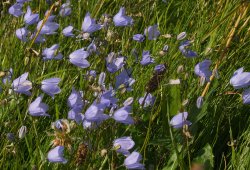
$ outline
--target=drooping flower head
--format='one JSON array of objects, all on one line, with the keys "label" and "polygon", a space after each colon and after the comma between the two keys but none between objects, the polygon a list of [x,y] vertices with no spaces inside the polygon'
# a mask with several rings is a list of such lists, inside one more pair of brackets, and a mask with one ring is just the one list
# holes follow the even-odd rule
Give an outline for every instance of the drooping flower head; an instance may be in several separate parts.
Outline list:
[{"label": "drooping flower head", "polygon": [[130,70],[128,70],[124,69],[117,77],[116,75],[116,81],[115,86],[117,89],[124,88],[128,91],[132,90],[131,86],[134,84],[135,80],[135,79],[132,78],[129,74],[130,74]]},{"label": "drooping flower head", "polygon": [[211,72],[209,68],[211,64],[211,60],[205,60],[199,63],[195,66],[195,74],[198,76],[203,77],[207,80],[205,81],[210,81],[210,77],[212,74],[212,70]]},{"label": "drooping flower head", "polygon": [[135,151],[133,152],[125,159],[124,164],[125,165],[127,169],[145,169],[143,164],[142,164],[139,162],[143,159],[142,158],[141,154]]},{"label": "drooping flower head", "polygon": [[42,28],[39,34],[43,35],[43,34],[47,35],[56,34],[56,30],[59,28],[59,24],[55,22],[51,21],[54,19],[53,16],[49,16],[53,18],[47,20],[43,26],[42,26],[43,20],[39,21],[39,23],[37,25],[36,29],[39,30],[41,26],[43,27]]},{"label": "drooping flower head", "polygon": [[24,42],[28,41],[27,40],[27,38],[29,31],[24,27],[16,30],[16,34],[17,38]]},{"label": "drooping flower head", "polygon": [[50,60],[54,59],[55,60],[59,60],[63,58],[63,55],[59,52],[58,51],[59,45],[57,44],[55,44],[49,48],[45,48],[42,53],[43,59],[43,60],[47,61],[45,60]]},{"label": "drooping flower head", "polygon": [[128,26],[133,24],[133,19],[130,17],[125,15],[125,8],[123,7],[121,7],[119,11],[113,18],[113,19],[115,26]]},{"label": "drooping flower head", "polygon": [[131,137],[120,137],[122,138],[115,139],[113,142],[113,148],[115,148],[118,153],[122,153],[124,156],[125,154],[125,156],[130,154],[129,150],[133,148],[135,144],[135,143],[132,139]]},{"label": "drooping flower head", "polygon": [[28,91],[32,89],[32,84],[28,79],[27,81],[28,73],[29,72],[27,72],[23,74],[19,77],[13,81],[12,86],[13,90],[18,93],[26,94],[27,95],[31,95],[31,93],[32,92]]},{"label": "drooping flower head", "polygon": [[145,39],[145,35],[141,34],[137,34],[133,35],[133,40],[140,42],[143,42]]},{"label": "drooping flower head", "polygon": [[160,35],[160,31],[158,29],[158,25],[156,24],[152,26],[149,26],[149,27],[145,29],[144,34],[148,36],[148,40],[156,40]]},{"label": "drooping flower head", "polygon": [[181,41],[181,45],[180,43],[179,49],[184,56],[188,58],[191,58],[199,56],[198,55],[196,52],[189,49],[187,47],[191,45],[191,41],[187,40],[182,42]]},{"label": "drooping flower head", "polygon": [[43,96],[41,95],[35,99],[29,106],[29,114],[32,116],[51,116],[45,112],[47,112],[49,108],[47,104],[43,103],[42,104],[42,100]]},{"label": "drooping flower head", "polygon": [[85,52],[84,49],[79,49],[73,52],[69,55],[69,61],[73,64],[81,68],[86,68],[90,66],[89,62],[85,59],[89,56],[89,54],[86,50]]},{"label": "drooping flower head", "polygon": [[187,126],[191,125],[191,122],[187,120],[188,112],[183,112],[181,113],[180,113],[176,115],[171,119],[170,124],[172,126],[175,128],[181,128],[185,125],[189,125]]},{"label": "drooping flower head", "polygon": [[42,84],[41,86],[41,90],[45,93],[49,95],[50,95],[53,99],[55,94],[59,94],[61,91],[60,87],[58,85],[61,79],[59,78],[52,78],[44,80],[43,80],[41,84]]},{"label": "drooping flower head", "polygon": [[63,156],[64,146],[56,146],[56,147],[52,149],[48,152],[48,156],[47,157],[49,162],[50,162],[65,163],[63,164],[67,163],[67,161]]},{"label": "drooping flower head", "polygon": [[131,113],[131,108],[133,107],[129,106],[126,106],[122,107],[115,111],[113,117],[116,121],[124,124],[134,124],[134,120],[133,119],[130,115]]},{"label": "drooping flower head", "polygon": [[82,30],[84,33],[88,33],[90,34],[101,29],[103,27],[99,24],[96,24],[96,23],[95,19],[92,19],[89,12],[87,12],[85,16],[84,20],[82,24]]},{"label": "drooping flower head", "polygon": [[71,11],[70,2],[67,2],[61,5],[63,6],[60,7],[60,11],[59,12],[60,16],[65,17],[70,15],[72,10]]},{"label": "drooping flower head", "polygon": [[154,61],[154,60],[151,56],[149,51],[143,51],[142,56],[142,61],[141,59],[140,63],[145,66],[150,64],[155,62]]},{"label": "drooping flower head", "polygon": [[9,13],[10,14],[16,17],[18,17],[22,15],[23,13],[22,8],[23,4],[21,3],[16,3],[10,7],[8,11]]},{"label": "drooping flower head", "polygon": [[250,88],[249,88],[245,90],[244,90],[242,95],[243,103],[244,104],[250,104]]},{"label": "drooping flower head", "polygon": [[31,25],[37,23],[39,20],[39,14],[33,14],[29,5],[27,8],[27,11],[24,16],[24,20],[27,25]]},{"label": "drooping flower head", "polygon": [[68,26],[64,28],[62,32],[64,36],[69,37],[74,37],[74,34],[72,32],[74,28],[72,27],[74,26]]},{"label": "drooping flower head", "polygon": [[124,63],[124,57],[120,56],[121,57],[116,57],[115,53],[111,52],[113,53],[110,53],[106,59],[106,63],[107,69],[109,72],[113,73],[117,71],[123,67]]},{"label": "drooping flower head", "polygon": [[230,80],[230,84],[236,89],[244,88],[250,86],[250,72],[246,72],[242,71],[244,70],[242,66],[241,68],[240,68],[234,72],[234,73]]},{"label": "drooping flower head", "polygon": [[109,118],[109,115],[105,114],[104,113],[104,109],[106,108],[104,104],[100,103],[98,103],[94,102],[86,111],[84,115],[86,120],[90,122],[101,122]]},{"label": "drooping flower head", "polygon": [[139,104],[142,105],[143,103],[144,102],[143,108],[144,107],[145,108],[149,106],[152,106],[154,104],[155,98],[156,97],[152,96],[149,92],[148,94],[146,94],[142,97],[139,99]]}]

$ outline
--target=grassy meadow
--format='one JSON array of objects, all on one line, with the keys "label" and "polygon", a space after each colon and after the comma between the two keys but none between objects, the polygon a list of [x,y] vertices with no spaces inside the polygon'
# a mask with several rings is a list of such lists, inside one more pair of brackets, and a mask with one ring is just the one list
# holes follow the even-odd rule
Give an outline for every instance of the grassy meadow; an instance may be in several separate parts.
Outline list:
[{"label": "grassy meadow", "polygon": [[[60,5],[53,8],[52,14],[56,16],[55,20],[60,26],[56,34],[46,36],[46,41],[40,44],[32,43],[32,39],[25,42],[20,41],[15,34],[17,29],[25,26],[23,17],[15,17],[9,14],[8,10],[15,0],[2,0],[0,4],[0,71],[4,73],[11,68],[13,69],[12,81],[24,73],[29,72],[28,80],[33,84],[30,96],[14,92],[11,88],[11,83],[4,84],[0,81],[0,169],[30,169],[35,170],[42,169],[83,169],[90,170],[127,169],[124,165],[125,156],[118,154],[113,146],[113,140],[125,136],[130,136],[136,144],[131,151],[138,151],[142,156],[141,163],[145,165],[145,169],[154,170],[171,170],[179,169],[206,170],[215,169],[246,170],[250,169],[250,106],[242,102],[242,89],[235,90],[229,82],[234,72],[242,66],[246,72],[250,70],[250,21],[249,1],[237,0],[168,0],[164,1],[158,0],[71,0],[72,14],[64,18],[59,16]],[[129,96],[134,98],[131,116],[135,123],[131,125],[122,124],[110,118],[90,129],[84,129],[82,125],[69,120],[71,128],[69,134],[60,137],[64,140],[64,157],[69,161],[65,164],[49,162],[47,158],[48,153],[53,147],[53,141],[56,137],[55,132],[51,127],[51,123],[59,119],[67,119],[69,110],[67,100],[73,88],[83,91],[83,100],[87,100],[82,110],[83,115],[96,98],[94,94],[98,85],[98,78],[101,71],[106,73],[105,85],[114,87],[115,91],[115,96],[118,100],[117,104],[120,108],[124,102]],[[92,54],[87,59],[91,65],[87,68],[79,68],[69,62],[69,56],[73,51],[88,46],[92,41],[71,37],[65,37],[62,33],[63,28],[71,24],[76,30],[75,35],[80,34],[82,23],[87,12],[98,21],[105,14],[110,14],[112,19],[121,7],[125,7],[127,16],[133,17],[133,25],[124,27],[117,27],[112,24],[106,29],[102,29],[91,34],[91,38],[100,43],[99,54]],[[49,95],[44,94],[43,100],[49,107],[48,113],[49,117],[34,117],[29,114],[29,106],[41,93],[40,85],[43,80],[54,77],[61,78],[59,85],[61,92],[52,99]],[[148,83],[153,76],[155,65],[166,63],[166,72],[157,87],[151,94],[156,97],[154,105],[143,109],[138,102],[139,98],[144,96]],[[116,77],[123,69],[132,69],[132,76],[135,80],[131,92],[115,88]],[[112,52],[119,53],[126,58],[126,62],[122,69],[114,73],[107,72],[105,57]],[[209,69],[214,70],[209,82],[202,84],[200,79],[194,72],[195,65],[206,59],[213,61]],[[134,34],[143,33],[146,27],[157,24],[161,35],[155,40],[146,39],[142,43],[132,40]],[[23,11],[29,5],[33,12],[39,13],[40,20],[46,17],[45,13],[54,3],[49,4],[44,0],[33,0],[24,4]],[[199,55],[193,58],[186,57],[180,52],[179,47],[182,40],[177,40],[177,35],[182,32],[187,32],[186,40],[191,40],[193,44],[189,47]],[[62,60],[43,61],[42,56],[43,49],[50,47],[54,44],[59,44],[59,50],[63,56]],[[173,116],[184,111],[188,112],[188,119],[192,124],[179,129],[173,128],[169,123]],[[148,50],[155,62],[144,67],[140,63],[143,50]],[[91,81],[85,77],[89,70],[95,70],[98,76]],[[198,109],[195,102],[199,96],[203,96],[204,101],[202,107]],[[28,132],[20,139],[19,130],[22,126],[26,126]],[[84,144],[84,153],[79,155],[79,148],[80,144]],[[172,84],[168,82],[177,79],[181,80],[179,84]],[[168,45],[168,52],[162,52],[164,45]],[[30,30],[36,30],[36,24],[29,26]],[[105,110],[105,114],[109,114],[109,110]]]}]

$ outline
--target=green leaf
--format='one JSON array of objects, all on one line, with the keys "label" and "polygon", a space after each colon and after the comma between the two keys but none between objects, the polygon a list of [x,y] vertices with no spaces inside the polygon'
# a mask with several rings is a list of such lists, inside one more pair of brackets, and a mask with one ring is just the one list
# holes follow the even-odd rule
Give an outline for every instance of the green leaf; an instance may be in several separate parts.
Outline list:
[{"label": "green leaf", "polygon": [[212,148],[209,144],[207,144],[198,152],[198,156],[193,160],[193,162],[204,165],[204,169],[208,170],[212,170],[214,166],[214,157],[213,153]]}]

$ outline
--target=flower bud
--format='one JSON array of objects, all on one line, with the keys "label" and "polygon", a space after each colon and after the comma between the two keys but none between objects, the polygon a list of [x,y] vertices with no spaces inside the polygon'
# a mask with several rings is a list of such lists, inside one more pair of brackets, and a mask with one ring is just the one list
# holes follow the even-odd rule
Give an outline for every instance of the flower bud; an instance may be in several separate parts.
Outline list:
[{"label": "flower bud", "polygon": [[203,97],[201,96],[197,98],[196,104],[197,108],[201,109],[200,108],[202,107],[203,103]]},{"label": "flower bud", "polygon": [[22,126],[18,131],[18,135],[20,139],[24,138],[27,133],[27,127],[26,126]]}]

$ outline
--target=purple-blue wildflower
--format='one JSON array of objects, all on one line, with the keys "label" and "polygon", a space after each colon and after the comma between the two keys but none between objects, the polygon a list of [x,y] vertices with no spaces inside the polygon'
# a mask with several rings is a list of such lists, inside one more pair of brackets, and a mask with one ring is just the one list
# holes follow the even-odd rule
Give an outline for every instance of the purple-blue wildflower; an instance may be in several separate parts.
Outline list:
[{"label": "purple-blue wildflower", "polygon": [[128,26],[133,24],[133,19],[131,17],[127,16],[126,16],[125,12],[125,8],[123,7],[121,7],[118,13],[113,17],[113,21],[116,27],[117,26]]},{"label": "purple-blue wildflower", "polygon": [[68,119],[73,120],[77,123],[79,124],[82,123],[83,119],[84,119],[84,115],[80,112],[83,110],[77,107],[75,107],[71,109],[68,113]]},{"label": "purple-blue wildflower", "polygon": [[73,64],[81,68],[86,68],[90,66],[89,62],[85,59],[89,56],[89,54],[86,50],[85,52],[84,49],[79,49],[73,52],[69,55],[69,61]]},{"label": "purple-blue wildflower", "polygon": [[[35,40],[34,42],[37,43],[44,43],[46,40],[44,36],[45,35],[38,34],[38,35]],[[30,39],[33,39],[35,36],[37,32],[35,32],[31,35]]]},{"label": "purple-blue wildflower", "polygon": [[196,57],[199,55],[197,53],[187,48],[187,47],[191,45],[191,41],[190,40],[186,40],[186,41],[181,42],[181,45],[180,43],[179,49],[184,56],[188,58],[191,58]]},{"label": "purple-blue wildflower", "polygon": [[141,34],[137,34],[133,35],[133,40],[140,42],[143,42],[145,39],[145,35]]},{"label": "purple-blue wildflower", "polygon": [[158,29],[158,25],[156,24],[152,26],[150,26],[144,30],[144,34],[148,36],[148,40],[155,40],[159,37],[160,33],[160,31]]},{"label": "purple-blue wildflower", "polygon": [[142,164],[139,162],[143,159],[142,158],[141,154],[135,151],[134,151],[125,159],[124,164],[125,165],[127,169],[145,169],[143,164]]},{"label": "purple-blue wildflower", "polygon": [[195,66],[195,74],[198,76],[203,77],[207,80],[205,81],[210,81],[210,77],[212,74],[212,70],[211,72],[209,68],[211,64],[211,60],[205,60],[199,63]]},{"label": "purple-blue wildflower", "polygon": [[27,38],[29,31],[24,27],[16,30],[16,34],[17,38],[24,42],[28,41],[27,40]]},{"label": "purple-blue wildflower", "polygon": [[87,12],[85,16],[84,20],[82,24],[82,30],[84,33],[88,33],[90,34],[101,29],[103,27],[99,24],[96,24],[96,23],[95,19],[92,19],[89,12]]},{"label": "purple-blue wildflower", "polygon": [[64,36],[69,37],[74,37],[75,36],[72,32],[74,28],[72,27],[74,26],[68,26],[64,28],[62,32]]},{"label": "purple-blue wildflower", "polygon": [[43,59],[43,60],[47,61],[45,60],[50,60],[54,59],[55,60],[59,60],[63,58],[63,55],[59,52],[58,51],[59,45],[57,44],[55,44],[49,48],[45,48],[42,53]]},{"label": "purple-blue wildflower", "polygon": [[116,80],[115,87],[118,89],[123,87],[126,88],[127,91],[131,91],[132,89],[131,87],[134,83],[135,81],[136,80],[131,77],[130,77],[129,73],[130,75],[130,70],[128,70],[124,69],[117,77],[116,75]]},{"label": "purple-blue wildflower", "polygon": [[99,123],[109,118],[109,115],[105,114],[104,113],[104,109],[106,108],[104,104],[100,103],[98,103],[94,102],[86,111],[84,117],[85,115],[85,119],[90,122],[95,122]]},{"label": "purple-blue wildflower", "polygon": [[94,53],[98,54],[97,47],[95,43],[94,42],[93,40],[87,48],[87,52],[88,50],[89,54],[94,54]]},{"label": "purple-blue wildflower", "polygon": [[72,10],[71,11],[70,3],[68,0],[66,3],[62,4],[61,8],[60,6],[60,11],[59,12],[60,16],[65,17],[70,15]]},{"label": "purple-blue wildflower", "polygon": [[166,68],[165,64],[158,64],[160,65],[156,65],[154,69],[155,72],[159,73],[165,70]]},{"label": "purple-blue wildflower", "polygon": [[[47,35],[56,34],[55,30],[56,31],[59,27],[59,24],[55,22],[51,21],[48,19],[43,26],[39,34],[43,35],[43,34]],[[38,22],[36,29],[39,30],[42,25],[43,21],[44,20],[42,20]],[[52,20],[55,18],[51,19]]]},{"label": "purple-blue wildflower", "polygon": [[32,116],[51,116],[45,112],[47,112],[49,108],[47,104],[43,103],[42,102],[43,96],[41,95],[35,99],[29,106],[29,114]]},{"label": "purple-blue wildflower", "polygon": [[63,156],[64,146],[56,146],[55,148],[51,149],[48,153],[47,157],[49,162],[64,163],[64,164],[68,162],[67,161]]},{"label": "purple-blue wildflower", "polygon": [[141,59],[140,63],[145,66],[150,64],[153,63],[154,63],[154,59],[152,58],[151,57],[150,52],[148,51],[143,51],[142,56],[142,61]]},{"label": "purple-blue wildflower", "polygon": [[37,23],[39,20],[39,14],[32,14],[32,12],[30,6],[28,6],[27,9],[27,11],[24,16],[24,20],[27,25],[31,25]]},{"label": "purple-blue wildflower", "polygon": [[116,56],[115,53],[111,52],[113,53],[110,53],[106,59],[106,63],[107,69],[110,73],[114,73],[123,67],[124,63],[124,57],[120,56],[121,57],[114,57]]},{"label": "purple-blue wildflower", "polygon": [[234,73],[230,80],[230,84],[236,89],[245,88],[249,86],[250,86],[250,72],[243,72],[244,68],[242,67],[240,68],[234,72]]},{"label": "purple-blue wildflower", "polygon": [[106,90],[100,97],[99,102],[106,107],[111,107],[117,103],[117,99],[115,97],[115,91],[112,89],[108,89],[110,90]]},{"label": "purple-blue wildflower", "polygon": [[130,116],[132,107],[130,106],[125,106],[123,107],[122,107],[118,109],[114,112],[113,118],[118,122],[125,124],[134,124],[134,121],[132,117]]},{"label": "purple-blue wildflower", "polygon": [[31,95],[31,93],[32,92],[28,91],[32,89],[32,81],[31,83],[28,79],[27,81],[28,73],[29,72],[27,72],[23,74],[19,77],[13,81],[12,86],[13,90],[18,93],[26,94],[27,95]]},{"label": "purple-blue wildflower", "polygon": [[23,13],[22,8],[23,4],[21,3],[15,3],[15,4],[11,6],[8,10],[9,14],[14,15],[12,16],[18,17],[22,15]]},{"label": "purple-blue wildflower", "polygon": [[67,105],[71,108],[77,108],[82,109],[84,105],[82,93],[82,91],[77,91],[73,88],[71,93],[69,97],[68,96]]},{"label": "purple-blue wildflower", "polygon": [[41,90],[45,93],[49,95],[50,95],[53,99],[55,94],[59,94],[61,91],[60,87],[58,85],[60,81],[60,78],[48,78],[50,79],[43,80],[41,83]]},{"label": "purple-blue wildflower", "polygon": [[122,137],[114,140],[113,143],[113,148],[119,153],[121,153],[126,156],[130,154],[129,150],[133,148],[135,144],[135,142],[131,139],[133,138],[129,137],[125,136],[127,137]]},{"label": "purple-blue wildflower", "polygon": [[143,97],[139,98],[139,103],[141,106],[144,100],[144,103],[143,108],[145,108],[153,105],[155,100],[155,97],[153,96],[149,93],[148,94],[146,93]]},{"label": "purple-blue wildflower", "polygon": [[188,112],[181,112],[183,113],[179,113],[172,118],[170,122],[170,125],[174,127],[172,128],[181,128],[185,125],[189,125],[188,126],[192,124],[191,122],[187,120]]}]

